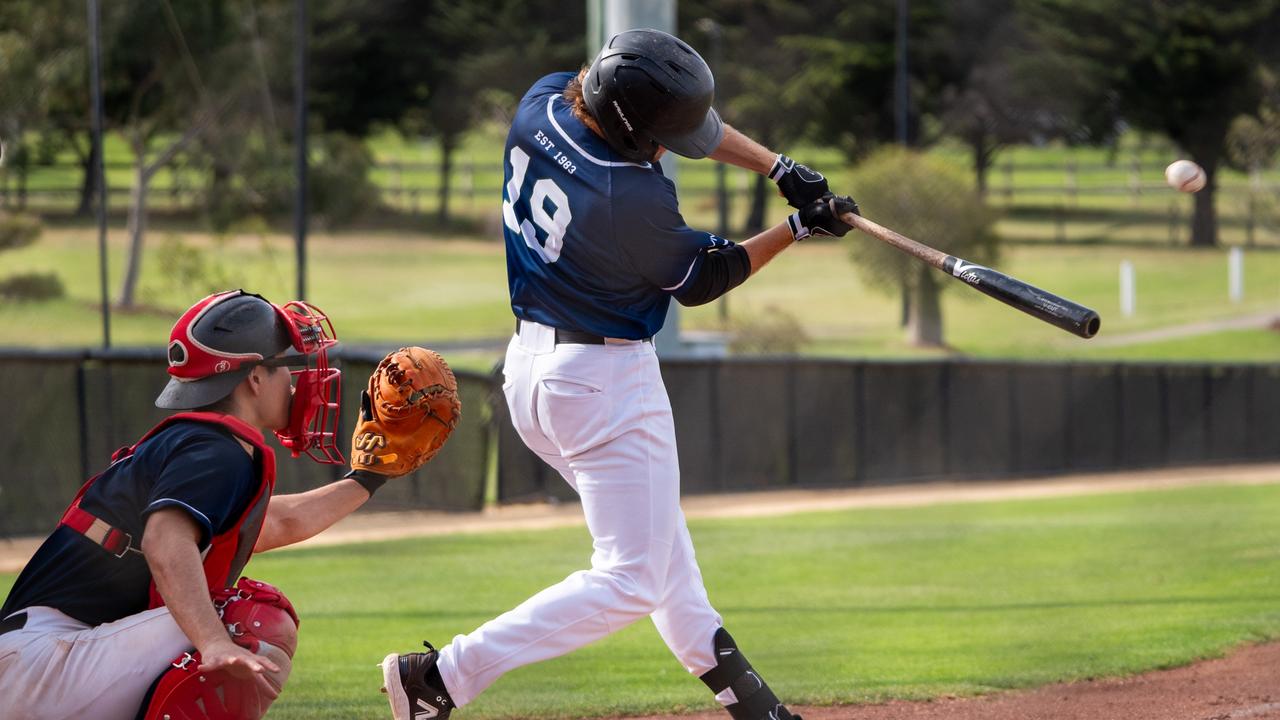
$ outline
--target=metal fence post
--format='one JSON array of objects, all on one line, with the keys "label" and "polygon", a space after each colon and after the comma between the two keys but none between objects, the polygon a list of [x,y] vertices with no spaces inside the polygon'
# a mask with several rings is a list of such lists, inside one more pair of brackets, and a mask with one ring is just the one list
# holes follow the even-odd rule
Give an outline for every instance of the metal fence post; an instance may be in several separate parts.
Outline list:
[{"label": "metal fence post", "polygon": [[1130,180],[1129,184],[1130,188],[1131,206],[1135,208],[1139,207],[1142,191],[1140,169],[1140,161],[1138,156],[1134,155],[1131,160]]},{"label": "metal fence post", "polygon": [[89,462],[89,440],[85,369],[86,358],[82,357],[76,361],[75,380],[76,384],[77,412],[81,477],[87,480],[90,476],[91,470]]},{"label": "metal fence post", "polygon": [[785,370],[785,381],[787,385],[786,399],[787,405],[787,477],[784,485],[792,486],[799,484],[798,471],[798,447],[797,436],[798,414],[797,391],[797,363],[794,358],[786,361]]},{"label": "metal fence post", "polygon": [[1072,207],[1078,205],[1078,185],[1076,161],[1073,159],[1067,162],[1066,171],[1066,176],[1067,194],[1071,201]]}]

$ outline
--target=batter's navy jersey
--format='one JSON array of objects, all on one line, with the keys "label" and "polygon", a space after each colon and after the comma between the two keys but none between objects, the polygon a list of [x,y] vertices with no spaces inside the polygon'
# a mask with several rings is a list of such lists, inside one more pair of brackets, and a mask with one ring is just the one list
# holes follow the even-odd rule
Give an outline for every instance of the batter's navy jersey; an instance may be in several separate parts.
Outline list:
[{"label": "batter's navy jersey", "polygon": [[[148,514],[165,507],[182,508],[201,529],[200,550],[204,550],[214,536],[230,529],[254,497],[258,481],[254,461],[227,430],[204,423],[176,422],[140,445],[133,455],[110,466],[87,491],[80,506],[111,525],[131,534],[135,549],[140,544]],[[58,527],[45,541],[17,579],[0,613],[0,618],[29,606],[49,606],[92,626],[113,621],[148,609],[151,573],[142,554],[129,552],[118,558],[70,528]]]},{"label": "batter's navy jersey", "polygon": [[567,330],[578,330],[609,337],[637,339],[653,336],[662,326],[671,297],[697,274],[708,250],[732,245],[722,238],[689,228],[679,212],[674,184],[663,176],[657,164],[621,161],[604,140],[575,118],[561,94],[575,73],[550,74],[536,82],[521,101],[507,140],[505,155],[506,181],[503,207],[509,286],[513,313],[519,318]]}]

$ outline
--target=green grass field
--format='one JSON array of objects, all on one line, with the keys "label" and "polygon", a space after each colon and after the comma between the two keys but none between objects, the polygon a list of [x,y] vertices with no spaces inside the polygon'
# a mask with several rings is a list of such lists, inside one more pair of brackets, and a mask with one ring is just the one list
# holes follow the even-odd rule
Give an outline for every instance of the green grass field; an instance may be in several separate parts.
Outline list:
[{"label": "green grass field", "polygon": [[[1158,187],[1164,160],[1175,151],[1150,139],[1126,136],[1114,157],[1106,148],[1014,147],[1002,152],[990,177],[992,203],[1004,210],[997,229],[1012,242],[997,268],[1098,310],[1103,316],[1103,337],[1280,309],[1279,223],[1259,222],[1257,240],[1266,247],[1247,252],[1245,303],[1227,302],[1225,251],[1185,249],[1190,198]],[[457,157],[454,209],[489,241],[430,231],[403,230],[314,232],[309,249],[309,298],[333,314],[343,339],[356,343],[433,343],[505,336],[510,328],[497,205],[502,128],[487,125],[468,136]],[[789,252],[726,300],[733,327],[749,330],[782,313],[796,318],[807,337],[804,353],[832,356],[912,357],[933,355],[904,343],[897,299],[867,290],[840,244],[811,243]],[[213,287],[244,286],[278,299],[292,295],[295,275],[292,243],[285,234],[267,229],[219,239],[159,216],[150,232],[143,269],[140,311],[113,317],[113,343],[122,346],[159,345],[176,313]],[[953,352],[980,357],[1272,361],[1280,356],[1280,333],[1259,329],[1207,334],[1199,337],[1104,348],[1071,337],[963,288],[951,287],[944,296],[945,334]],[[95,231],[84,224],[51,228],[35,247],[0,255],[0,271],[57,271],[70,291],[67,300],[41,304],[0,303],[0,345],[83,346],[101,342]],[[411,164],[403,169],[381,166],[374,178],[383,188],[422,188],[420,213],[434,209],[435,170],[411,165],[439,161],[436,144],[385,133],[369,140],[378,162]],[[713,226],[715,213],[709,163],[681,162],[682,207],[694,225]],[[1225,241],[1243,241],[1244,178],[1226,172],[1218,201]],[[800,147],[794,154],[828,170],[836,187],[849,183],[850,167],[834,149]],[[1126,259],[1137,267],[1138,313],[1130,319],[1119,314],[1118,265]],[[1078,187],[1143,185],[1141,195],[1071,196],[1065,188],[1071,172]],[[713,304],[684,313],[685,329],[720,330],[721,307]],[[111,295],[118,295],[124,262],[124,231],[120,222],[112,229]],[[746,174],[733,168],[729,174],[735,224],[745,207]],[[51,187],[68,181],[64,168],[35,168],[32,187]],[[160,205],[174,179],[193,187],[199,179],[180,170],[159,175],[156,187]],[[461,353],[451,359],[475,370],[492,367],[496,352]],[[182,281],[175,268],[185,257],[205,264],[202,277]],[[967,166],[964,148],[944,144],[932,150]],[[107,155],[114,161],[128,161],[128,150],[112,136]],[[781,221],[789,208],[773,197],[767,221]],[[407,210],[407,195],[392,202]],[[128,170],[111,181],[128,183]]]},{"label": "green grass field", "polygon": [[[988,175],[988,201],[1006,212],[998,227],[1004,237],[1024,242],[1125,243],[1179,246],[1187,241],[1192,199],[1164,187],[1163,167],[1183,154],[1159,138],[1130,133],[1121,138],[1116,148],[1077,147],[1054,143],[1042,147],[1011,146],[998,153]],[[389,130],[369,138],[368,145],[376,164],[370,178],[383,191],[384,204],[405,214],[426,216],[437,211],[439,145],[430,138],[406,138]],[[456,153],[450,183],[454,193],[451,212],[474,221],[492,214],[501,190],[505,126],[486,122],[467,135]],[[1253,241],[1271,247],[1280,246],[1280,168],[1262,174],[1263,187],[1251,191],[1249,178],[1231,169],[1221,170],[1217,202],[1222,242],[1244,244],[1250,201],[1256,204]],[[679,172],[685,215],[694,226],[714,228],[718,220],[712,192],[716,182],[713,163],[681,160]],[[151,206],[159,210],[190,205],[204,182],[202,164],[180,162],[156,175],[152,183]],[[828,173],[836,189],[858,195],[851,162],[836,149],[800,144],[783,151]],[[34,191],[77,188],[81,176],[73,154],[66,150],[57,156],[55,165],[33,165],[27,184]],[[108,185],[126,192],[132,179],[132,153],[117,135],[107,135]],[[727,175],[731,199],[731,227],[738,228],[745,215],[751,175],[732,167]],[[973,164],[968,149],[949,140],[929,149],[968,170]],[[64,211],[73,207],[77,197],[72,193],[58,198],[35,197],[30,201],[41,209]],[[0,189],[17,182],[0,168]],[[117,209],[125,207],[128,194],[118,194],[111,200]],[[773,199],[771,209],[781,212],[785,205]],[[151,152],[157,153],[164,143],[158,141]]]},{"label": "green grass field", "polygon": [[[1280,524],[1280,485],[1195,488],[1053,499],[817,513],[745,520],[697,520],[690,525],[713,602],[755,665],[789,701],[825,704],[977,693],[1168,667],[1219,654],[1241,643],[1280,637]],[[386,717],[376,664],[387,651],[411,651],[422,637],[444,643],[588,563],[590,540],[580,529],[450,536],[274,553],[254,560],[250,574],[286,588],[304,618],[294,675],[270,718],[308,720]],[[707,691],[671,658],[649,622],[642,622],[564,658],[510,672],[463,713],[468,718],[579,717],[713,707]],[[4,575],[0,587],[7,590],[14,576]]]},{"label": "green grass field", "polygon": [[[309,249],[310,298],[333,316],[341,338],[354,343],[434,342],[506,336],[511,328],[502,244],[380,231],[314,235]],[[1280,309],[1280,252],[1246,252],[1245,302],[1228,302],[1226,251],[1214,250],[1016,245],[1007,249],[999,269],[1098,310],[1103,316],[1102,337]],[[897,299],[869,290],[856,273],[846,248],[836,243],[808,243],[784,253],[756,277],[726,297],[734,326],[760,324],[783,312],[797,319],[809,338],[805,353],[844,356],[910,357],[927,354],[904,343]],[[1231,360],[1273,361],[1280,356],[1280,333],[1260,329],[1231,333],[1227,342],[1212,336],[1156,344],[1101,348],[1057,330],[951,282],[944,296],[945,337],[956,352],[982,357]],[[12,271],[57,271],[68,288],[69,298],[47,303],[0,303],[0,345],[81,346],[100,343],[96,235],[90,228],[49,229],[35,246],[5,253],[0,276]],[[225,286],[243,286],[280,300],[293,294],[294,260],[290,239],[282,235],[244,235],[222,241],[190,232],[182,237],[183,255],[200,257]],[[174,235],[161,229],[152,234],[143,265],[142,300],[151,307],[131,314],[113,314],[113,343],[120,346],[160,346],[177,314],[211,287],[173,281],[174,252],[162,250]],[[1137,315],[1127,319],[1119,313],[1118,266],[1125,258],[1135,263],[1138,289]],[[720,308],[713,304],[684,312],[683,328],[719,329]],[[111,289],[115,297],[123,271],[124,233],[111,233]],[[461,358],[465,365],[486,370],[498,358],[493,353]]]}]

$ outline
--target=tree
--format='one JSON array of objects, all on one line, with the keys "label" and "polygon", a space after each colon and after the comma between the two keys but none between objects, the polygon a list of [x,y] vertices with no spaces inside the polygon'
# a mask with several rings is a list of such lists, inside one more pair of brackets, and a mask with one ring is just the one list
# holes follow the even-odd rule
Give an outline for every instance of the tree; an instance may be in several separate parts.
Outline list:
[{"label": "tree", "polygon": [[[26,177],[33,158],[31,138],[48,126],[65,93],[67,82],[81,67],[76,52],[67,47],[66,24],[60,14],[67,0],[55,0],[45,3],[16,0],[0,7],[0,138],[5,144],[6,165],[17,170],[19,205],[25,206]],[[47,135],[39,139],[44,147]]]},{"label": "tree", "polygon": [[1139,128],[1164,133],[1205,170],[1208,183],[1196,196],[1190,244],[1209,247],[1217,243],[1215,199],[1217,172],[1224,159],[1228,130],[1239,114],[1256,114],[1262,95],[1260,69],[1280,52],[1275,39],[1280,28],[1280,2],[1270,0],[1242,3],[1225,0],[1138,0],[1118,4],[1109,0],[1024,0],[1024,7],[1039,36],[1070,58],[1079,71],[1093,77],[1114,96],[1118,111],[1126,122]]},{"label": "tree", "polygon": [[314,114],[324,128],[364,136],[380,125],[396,127],[407,136],[433,136],[440,147],[439,222],[448,223],[453,160],[463,137],[495,103],[510,107],[537,77],[550,71],[574,69],[582,62],[581,28],[585,23],[584,6],[541,0],[504,0],[492,3],[459,3],[440,0],[390,0],[378,3],[350,3],[331,0],[318,12],[313,55]]},{"label": "tree", "polygon": [[1280,80],[1273,69],[1263,70],[1264,99],[1256,116],[1244,115],[1237,117],[1233,122],[1227,138],[1227,157],[1233,167],[1248,174],[1250,182],[1247,197],[1246,244],[1250,246],[1254,244],[1259,209],[1274,213],[1275,197],[1263,189],[1262,174],[1264,170],[1274,166],[1277,156],[1280,152]]},{"label": "tree", "polygon": [[1227,139],[1227,156],[1232,166],[1249,174],[1251,178],[1258,179],[1262,170],[1273,165],[1280,150],[1280,80],[1273,69],[1263,68],[1262,73],[1262,85],[1265,94],[1256,115],[1241,115],[1233,120]]},{"label": "tree", "polygon": [[452,155],[463,135],[480,120],[498,120],[507,126],[520,99],[537,78],[552,72],[578,70],[585,62],[581,29],[586,26],[585,3],[565,3],[552,0],[503,0],[484,10],[472,5],[469,12],[447,15],[450,24],[436,26],[436,30],[448,36],[440,42],[458,42],[457,38],[467,38],[467,31],[457,29],[460,25],[471,31],[482,27],[478,37],[473,36],[461,46],[452,46],[461,61],[446,64],[437,71],[437,84],[427,111],[426,128],[437,136],[442,151],[440,221],[446,221],[448,176],[452,163]]},{"label": "tree", "polygon": [[237,52],[230,47],[236,27],[230,22],[230,0],[162,0],[158,2],[106,4],[103,20],[104,66],[113,69],[103,79],[105,118],[123,134],[135,157],[128,218],[129,250],[119,303],[125,309],[134,306],[140,276],[147,218],[147,195],[151,179],[212,126],[239,97],[244,75]]},{"label": "tree", "polygon": [[[680,4],[680,35],[704,56],[716,77],[716,107],[726,121],[764,145],[785,151],[812,126],[814,114],[823,107],[806,93],[796,74],[805,72],[810,46],[822,41],[823,28],[814,28],[813,18],[836,12],[845,4],[822,0],[801,5],[783,0],[767,0],[749,4],[734,0],[691,0]],[[774,192],[767,177],[755,176],[743,232],[752,234],[763,230],[765,203]],[[759,42],[761,37],[770,37],[772,42]]]},{"label": "tree", "polygon": [[[896,11],[892,3],[851,3],[822,0],[800,4],[776,0],[746,4],[738,0],[693,0],[681,4],[681,26],[688,27],[709,18],[722,28],[725,62],[716,64],[717,105],[725,119],[765,145],[784,149],[796,140],[807,139],[819,145],[839,148],[853,161],[895,136],[894,100]],[[743,233],[752,234],[763,229],[766,202],[772,191],[766,178],[756,176]],[[911,2],[912,28],[925,25],[920,19],[936,11],[926,2]],[[920,133],[920,114],[911,115],[907,135],[914,140]],[[685,33],[691,41],[698,35]]]},{"label": "tree", "polygon": [[1088,85],[1088,79],[1070,72],[1027,32],[1025,18],[1016,11],[1016,0],[913,0],[920,7],[914,18],[909,69],[919,90],[913,101],[934,131],[921,133],[919,144],[928,145],[947,135],[963,141],[970,149],[978,193],[986,195],[987,173],[1000,149],[1006,145],[1066,135],[1072,139],[1099,140],[1107,138],[1114,127],[1114,118],[1086,111],[1097,96],[1097,88]]},{"label": "tree", "polygon": [[6,2],[0,10],[0,27],[11,27],[19,32],[39,59],[40,111],[39,124],[30,129],[40,134],[40,142],[54,150],[69,149],[76,155],[81,168],[81,183],[76,215],[87,215],[91,212],[97,188],[96,174],[92,172],[96,158],[90,136],[90,111],[88,103],[88,56],[86,46],[86,3],[75,0],[44,0],[40,2]]},{"label": "tree", "polygon": [[484,55],[488,38],[482,10],[477,5],[442,2],[432,18],[434,48],[441,58],[449,58],[448,62],[435,62],[431,64],[433,86],[422,117],[428,130],[435,135],[440,149],[438,221],[443,227],[449,220],[450,181],[454,155],[464,134],[479,114],[477,104],[485,73],[476,72],[477,59]]},{"label": "tree", "polygon": [[377,124],[398,124],[411,109],[427,102],[432,78],[432,46],[429,23],[432,3],[413,0],[388,0],[376,3],[351,3],[344,0],[323,0],[317,2],[310,40],[309,112],[323,130],[365,137]]},{"label": "tree", "polygon": [[[983,265],[993,264],[998,256],[998,239],[994,231],[994,215],[970,185],[964,172],[940,158],[893,146],[876,151],[858,167],[855,176],[861,209],[885,225],[943,251]],[[937,348],[944,345],[940,292],[948,285],[935,269],[887,245],[850,232],[845,238],[860,274],[870,286],[895,294],[905,290],[911,297],[907,330],[910,343]]]},{"label": "tree", "polygon": [[38,61],[28,40],[15,31],[0,32],[0,142],[3,142],[7,165],[17,170],[19,186],[19,208],[25,206],[25,187],[31,154],[26,141],[27,131],[41,114],[42,99],[39,80]]},{"label": "tree", "polygon": [[[1008,144],[1066,135],[1077,141],[1105,139],[1115,120],[1096,109],[1097,89],[1050,52],[1028,32],[1016,0],[910,0],[908,24],[908,81],[911,106],[906,131],[909,146],[928,146],[950,136],[969,146],[979,192],[985,192],[987,172],[1000,148]],[[840,147],[854,161],[896,137],[894,78],[896,69],[895,10],[889,3],[843,4],[816,33],[790,40],[805,53],[801,71],[793,73],[794,65],[782,65],[788,89],[809,101],[799,107],[811,140]]]},{"label": "tree", "polygon": [[[800,35],[796,41],[806,54],[802,66],[782,69],[791,76],[787,86],[790,92],[804,100],[803,111],[808,119],[806,126],[809,137],[820,144],[838,147],[852,160],[864,157],[885,141],[894,138],[895,10],[891,3],[839,3],[837,8],[822,16],[825,20],[817,35],[805,42]],[[913,142],[919,135],[919,113],[910,118],[908,136]],[[924,10],[917,1],[911,4],[912,27],[920,26],[916,16]]]}]

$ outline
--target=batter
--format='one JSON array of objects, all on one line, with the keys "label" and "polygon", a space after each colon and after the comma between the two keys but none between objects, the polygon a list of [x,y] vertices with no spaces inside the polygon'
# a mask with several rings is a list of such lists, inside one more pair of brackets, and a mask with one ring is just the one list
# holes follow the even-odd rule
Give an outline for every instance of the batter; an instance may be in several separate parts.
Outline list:
[{"label": "batter", "polygon": [[[857,209],[851,198],[830,195],[824,176],[768,150],[724,124],[711,106],[715,86],[710,69],[695,51],[679,39],[655,30],[632,30],[614,36],[587,70],[549,75],[537,81],[521,101],[505,146],[506,174],[503,210],[511,303],[517,326],[506,353],[504,391],[515,427],[526,445],[560,473],[579,494],[594,548],[590,565],[437,651],[387,655],[382,667],[395,720],[441,718],[469,702],[508,670],[568,653],[648,616],[685,669],[702,679],[735,720],[785,720],[793,717],[743,657],[709,601],[679,502],[679,468],[672,413],[651,338],[661,329],[671,297],[688,306],[710,302],[740,284],[790,244],[813,233],[843,235],[850,229],[837,216]],[[680,214],[674,184],[663,175],[657,158],[667,149],[689,158],[708,157],[769,175],[798,211],[785,222],[740,244],[688,227]]]}]

